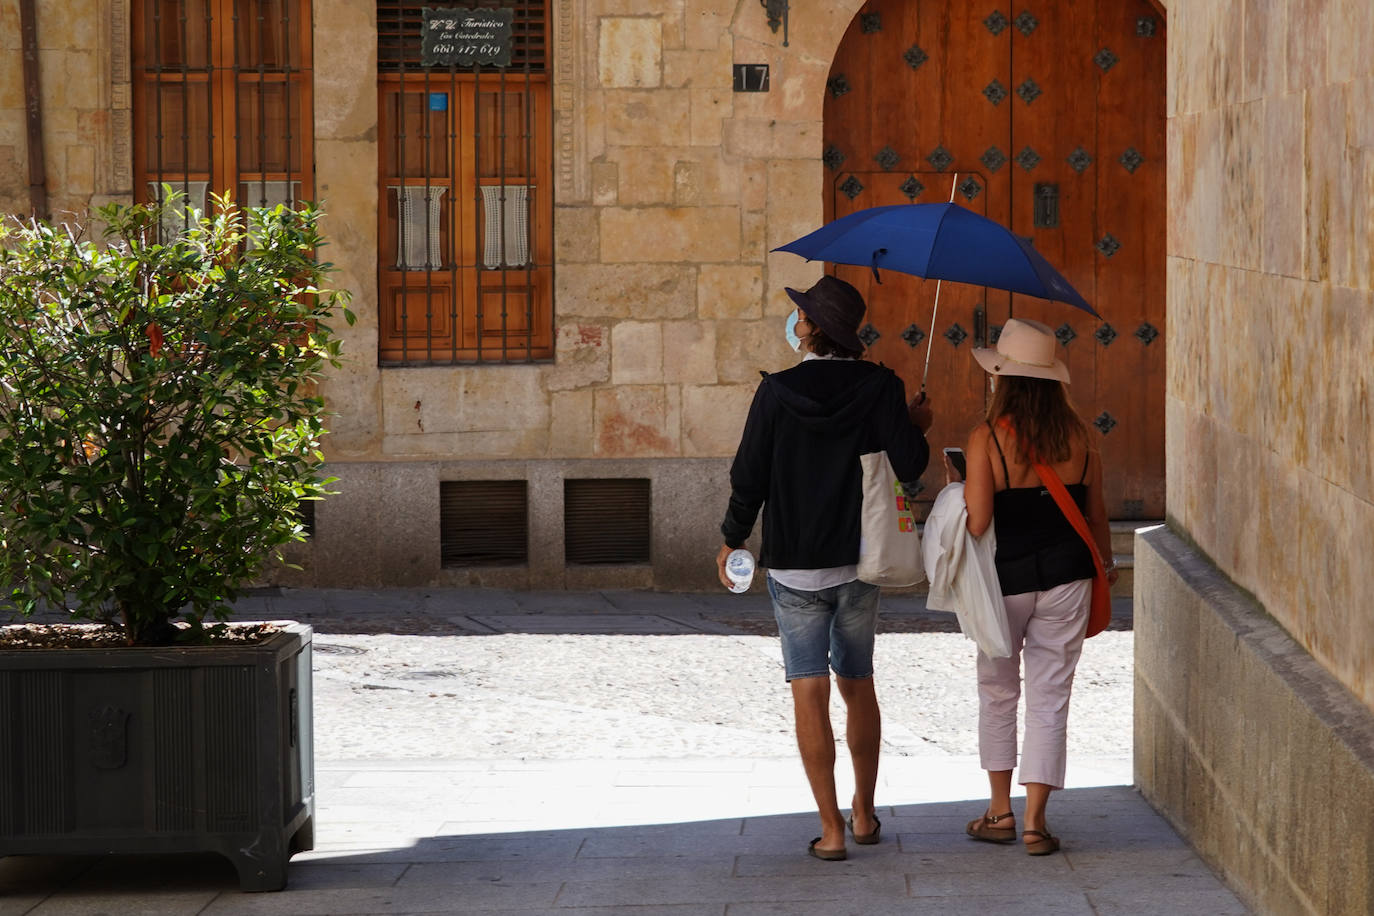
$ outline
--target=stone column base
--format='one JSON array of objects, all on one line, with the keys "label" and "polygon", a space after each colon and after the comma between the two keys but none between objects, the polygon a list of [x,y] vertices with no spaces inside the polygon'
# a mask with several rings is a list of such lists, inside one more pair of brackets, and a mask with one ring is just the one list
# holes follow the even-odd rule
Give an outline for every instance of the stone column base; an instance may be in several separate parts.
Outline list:
[{"label": "stone column base", "polygon": [[1374,828],[1374,714],[1328,673],[1264,610],[1168,528],[1161,526],[1138,533],[1135,550],[1135,779],[1143,794],[1258,913],[1350,914],[1374,912]]}]

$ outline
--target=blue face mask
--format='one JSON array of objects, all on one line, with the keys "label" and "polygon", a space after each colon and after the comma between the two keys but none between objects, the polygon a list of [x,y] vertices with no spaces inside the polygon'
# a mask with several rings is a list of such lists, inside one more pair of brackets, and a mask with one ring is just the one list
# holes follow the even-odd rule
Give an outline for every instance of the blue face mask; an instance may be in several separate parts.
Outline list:
[{"label": "blue face mask", "polygon": [[789,315],[786,322],[785,333],[787,341],[793,350],[799,352],[801,348],[801,341],[796,332],[796,327],[798,320],[799,312],[794,309]]}]

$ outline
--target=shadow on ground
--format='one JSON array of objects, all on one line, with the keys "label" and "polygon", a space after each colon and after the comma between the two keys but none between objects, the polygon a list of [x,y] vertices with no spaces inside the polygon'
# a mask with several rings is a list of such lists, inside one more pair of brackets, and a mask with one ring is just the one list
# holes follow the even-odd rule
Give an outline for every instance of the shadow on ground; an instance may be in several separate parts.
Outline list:
[{"label": "shadow on ground", "polygon": [[1051,803],[1051,826],[1064,839],[1064,852],[1050,857],[1027,857],[1020,846],[977,843],[964,836],[964,823],[981,810],[982,800],[882,806],[883,838],[879,846],[851,846],[845,862],[821,862],[805,855],[806,842],[817,831],[814,813],[790,813],[678,823],[654,823],[649,811],[641,823],[525,832],[445,833],[382,849],[328,849],[329,824],[320,825],[322,850],[298,856],[291,865],[289,889],[281,893],[241,894],[230,863],[216,856],[11,857],[0,861],[0,913],[114,912],[295,914],[502,913],[512,916],[538,913],[811,914],[909,912],[951,914],[1240,914],[1247,912],[1130,786],[1065,789]]}]

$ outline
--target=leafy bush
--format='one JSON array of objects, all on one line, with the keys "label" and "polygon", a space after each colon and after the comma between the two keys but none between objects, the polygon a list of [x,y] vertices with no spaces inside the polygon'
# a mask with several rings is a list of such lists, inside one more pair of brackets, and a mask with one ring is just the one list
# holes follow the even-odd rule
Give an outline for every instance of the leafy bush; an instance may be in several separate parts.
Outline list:
[{"label": "leafy bush", "polygon": [[207,616],[224,620],[230,603],[280,546],[302,538],[299,501],[321,498],[330,480],[320,478],[324,407],[316,385],[326,365],[339,365],[339,344],[326,321],[339,312],[351,323],[346,294],[319,288],[331,266],[318,262],[320,211],[312,206],[240,209],[218,198],[210,217],[182,209],[169,187],[162,204],[102,207],[106,245],[97,245],[75,230],[34,222],[0,227],[0,595],[27,616],[43,605],[68,610],[74,617],[121,623],[130,644],[166,644],[181,630],[171,623],[184,618],[197,636]]}]

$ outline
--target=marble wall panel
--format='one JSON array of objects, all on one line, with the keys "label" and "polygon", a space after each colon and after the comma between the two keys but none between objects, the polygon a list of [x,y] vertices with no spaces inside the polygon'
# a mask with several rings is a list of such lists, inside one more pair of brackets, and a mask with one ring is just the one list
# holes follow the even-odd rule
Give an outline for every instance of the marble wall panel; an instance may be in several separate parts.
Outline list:
[{"label": "marble wall panel", "polygon": [[1318,88],[1327,84],[1327,65],[1330,47],[1330,32],[1333,15],[1337,8],[1360,0],[1287,0],[1288,20],[1286,56],[1287,91],[1300,91]]},{"label": "marble wall panel", "polygon": [[1348,245],[1351,235],[1349,215],[1349,166],[1346,95],[1344,86],[1324,86],[1306,92],[1306,119],[1304,143],[1304,186],[1306,209],[1306,238],[1304,274],[1308,279],[1343,284],[1348,282],[1351,254]]},{"label": "marble wall panel", "polygon": [[1370,75],[1374,70],[1374,63],[1369,54],[1368,36],[1374,35],[1374,4],[1355,2],[1342,2],[1334,6],[1328,19],[1331,31],[1327,52],[1327,80],[1332,83],[1340,83]]},{"label": "marble wall panel", "polygon": [[1264,214],[1271,207],[1282,207],[1287,185],[1274,186],[1265,184],[1264,101],[1258,100],[1231,105],[1224,111],[1219,124],[1219,154],[1222,197],[1220,217],[1221,259],[1226,264],[1249,270],[1258,269],[1262,261]]},{"label": "marble wall panel", "polygon": [[1286,73],[1287,28],[1290,4],[1285,0],[1248,0],[1243,11],[1243,44],[1245,51],[1242,60],[1243,97],[1249,99],[1281,97],[1288,92]]},{"label": "marble wall panel", "polygon": [[1262,195],[1262,205],[1258,217],[1262,225],[1262,255],[1258,268],[1267,273],[1296,277],[1302,275],[1305,250],[1304,237],[1305,209],[1302,205],[1304,189],[1304,132],[1295,128],[1304,123],[1305,95],[1291,93],[1270,95],[1264,99],[1263,131],[1255,140],[1262,152],[1260,188]]}]

